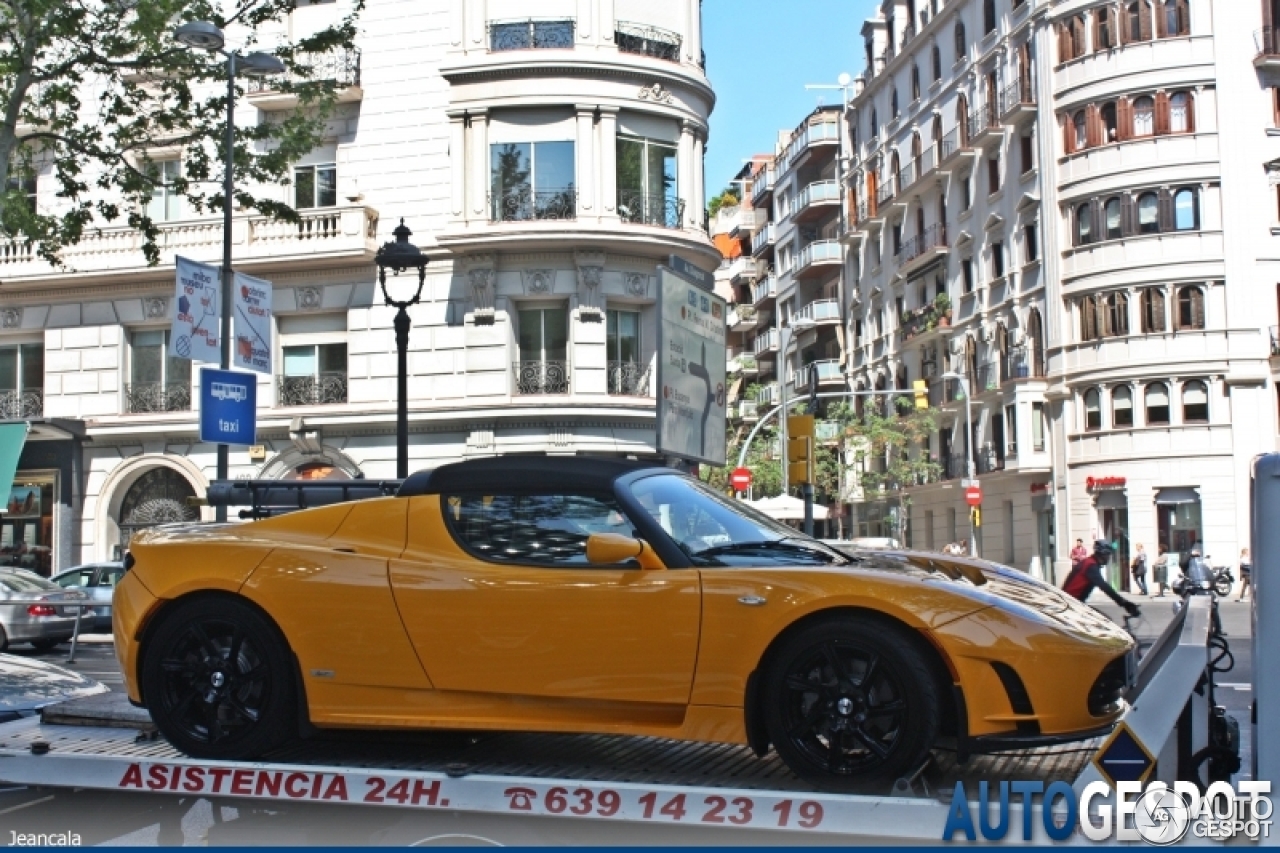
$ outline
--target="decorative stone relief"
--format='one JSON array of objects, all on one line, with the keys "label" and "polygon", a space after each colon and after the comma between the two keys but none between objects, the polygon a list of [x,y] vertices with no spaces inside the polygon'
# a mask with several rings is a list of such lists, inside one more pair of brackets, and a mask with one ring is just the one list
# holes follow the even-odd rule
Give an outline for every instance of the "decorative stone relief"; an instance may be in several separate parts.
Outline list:
[{"label": "decorative stone relief", "polygon": [[590,314],[594,320],[600,316],[602,300],[599,292],[604,270],[605,254],[600,251],[575,252],[575,263],[578,277],[579,293],[579,314],[585,319]]},{"label": "decorative stone relief", "polygon": [[478,324],[492,324],[495,318],[494,309],[494,296],[496,272],[496,256],[490,253],[467,255],[464,264],[468,282],[471,289],[474,316]]},{"label": "decorative stone relief", "polygon": [[669,104],[673,102],[673,93],[669,90],[665,89],[661,83],[656,82],[648,86],[641,87],[638,93],[639,100],[651,100],[657,103],[667,103]]},{"label": "decorative stone relief", "polygon": [[647,298],[650,278],[648,274],[630,272],[632,273],[624,273],[624,287],[625,293],[629,296],[639,298]]},{"label": "decorative stone relief", "polygon": [[296,294],[297,302],[299,309],[306,310],[313,310],[318,309],[322,306],[323,294],[321,287],[310,286],[297,289]]},{"label": "decorative stone relief", "polygon": [[494,443],[494,429],[474,429],[467,435],[466,442],[466,447],[468,452],[487,452],[492,450]]},{"label": "decorative stone relief", "polygon": [[525,295],[532,295],[549,294],[554,292],[556,270],[552,269],[525,269],[522,273]]},{"label": "decorative stone relief", "polygon": [[20,327],[22,320],[22,308],[18,307],[9,307],[0,312],[0,327],[7,328],[16,328]]},{"label": "decorative stone relief", "polygon": [[572,432],[567,426],[561,425],[554,425],[549,428],[548,435],[549,443],[554,447],[562,448],[570,446],[572,442]]},{"label": "decorative stone relief", "polygon": [[151,297],[143,299],[144,307],[144,313],[147,319],[160,319],[168,316],[168,302],[167,298],[161,297]]}]

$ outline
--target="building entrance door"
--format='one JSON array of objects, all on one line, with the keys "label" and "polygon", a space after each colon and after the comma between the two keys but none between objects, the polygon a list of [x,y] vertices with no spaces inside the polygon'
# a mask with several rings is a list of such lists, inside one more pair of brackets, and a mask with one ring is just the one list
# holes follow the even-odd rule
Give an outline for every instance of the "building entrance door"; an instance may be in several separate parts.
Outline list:
[{"label": "building entrance door", "polygon": [[1130,573],[1128,572],[1130,547],[1128,523],[1128,506],[1117,508],[1103,508],[1102,513],[1102,538],[1111,543],[1115,549],[1112,559],[1107,568],[1108,579],[1112,586],[1124,591],[1129,591],[1130,583]]}]

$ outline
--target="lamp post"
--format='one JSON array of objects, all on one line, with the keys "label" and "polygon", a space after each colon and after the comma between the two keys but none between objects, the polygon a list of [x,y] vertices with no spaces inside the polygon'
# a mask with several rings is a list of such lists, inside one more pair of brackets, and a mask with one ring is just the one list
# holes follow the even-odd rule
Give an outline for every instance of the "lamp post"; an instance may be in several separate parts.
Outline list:
[{"label": "lamp post", "polygon": [[[951,379],[958,381],[965,399],[967,428],[966,437],[968,479],[973,480],[976,476],[976,468],[973,441],[971,396],[967,380],[963,375],[953,372],[947,372],[942,374],[940,378],[944,380]],[[971,520],[970,532],[970,555],[976,556],[976,534]]]},{"label": "lamp post", "polygon": [[[398,360],[397,393],[397,478],[404,480],[408,475],[407,378],[407,353],[410,325],[410,319],[406,309],[419,302],[425,279],[425,269],[430,259],[408,240],[412,233],[402,219],[393,233],[395,240],[383,244],[376,253],[375,262],[378,268],[378,278],[386,306],[398,308],[394,321]],[[393,300],[387,288],[386,272],[389,268],[395,276],[409,268],[418,269],[417,285],[412,298],[405,300]]]},{"label": "lamp post", "polygon": [[[284,73],[286,67],[279,58],[263,52],[253,52],[245,55],[223,49],[226,42],[224,32],[210,22],[193,21],[178,26],[174,32],[175,40],[186,47],[220,53],[226,57],[227,87],[223,193],[223,235],[220,306],[220,367],[224,370],[230,369],[231,351],[231,308],[233,284],[232,255],[232,212],[234,191],[235,91],[235,78],[238,73],[245,76],[266,76]],[[216,479],[225,480],[229,477],[229,445],[220,442],[217,446]],[[217,521],[226,521],[227,508],[221,504],[215,509]]]},{"label": "lamp post", "polygon": [[[779,362],[782,367],[778,370],[781,417],[779,426],[781,442],[784,457],[782,463],[782,494],[787,495],[789,491],[788,466],[786,458],[787,440],[787,428],[786,419],[788,410],[787,373],[786,367],[789,362],[787,351],[791,344],[795,332],[807,331],[814,326],[814,321],[806,317],[797,317],[793,315],[788,325],[780,325],[779,334]],[[803,488],[805,504],[805,533],[811,536],[813,527],[812,512],[813,488],[812,484],[806,484]]]}]

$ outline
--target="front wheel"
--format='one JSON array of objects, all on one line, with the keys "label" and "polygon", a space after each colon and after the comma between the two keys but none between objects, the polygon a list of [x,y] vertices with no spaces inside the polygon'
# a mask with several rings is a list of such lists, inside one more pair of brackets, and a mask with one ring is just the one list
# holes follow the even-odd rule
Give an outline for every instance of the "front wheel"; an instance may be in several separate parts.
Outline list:
[{"label": "front wheel", "polygon": [[296,704],[286,642],[277,629],[252,606],[230,597],[209,597],[181,603],[164,615],[147,644],[140,670],[144,702],[161,733],[178,749],[193,757],[236,760],[255,757],[284,744],[296,734]]},{"label": "front wheel", "polygon": [[1215,592],[1220,598],[1226,598],[1230,596],[1233,586],[1233,581],[1225,577],[1221,577],[1215,580],[1214,586]]},{"label": "front wheel", "polygon": [[890,783],[917,768],[933,744],[940,728],[941,703],[937,681],[926,659],[907,630],[875,619],[851,615],[816,623],[787,638],[769,658],[764,676],[764,717],[769,736],[782,760],[800,777],[830,790],[853,790]]},{"label": "front wheel", "polygon": [[32,640],[31,644],[37,651],[46,651],[51,649],[58,645],[61,641],[57,639],[47,638],[41,638],[43,639]]}]

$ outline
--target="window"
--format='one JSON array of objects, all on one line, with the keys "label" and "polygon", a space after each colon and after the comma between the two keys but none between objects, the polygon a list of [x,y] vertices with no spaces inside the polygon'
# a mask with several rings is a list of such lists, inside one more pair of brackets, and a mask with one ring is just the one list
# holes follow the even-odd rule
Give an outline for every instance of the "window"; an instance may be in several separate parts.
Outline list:
[{"label": "window", "polygon": [[1046,448],[1045,438],[1046,434],[1046,427],[1043,403],[1035,402],[1032,405],[1032,419],[1031,423],[1032,433],[1033,450],[1039,452],[1043,452]]},{"label": "window", "polygon": [[891,118],[895,119],[899,117],[900,112],[898,94],[896,87],[891,90],[890,98],[891,114]]},{"label": "window", "polygon": [[1138,197],[1137,204],[1138,229],[1139,233],[1155,233],[1159,231],[1158,198],[1156,192],[1145,192]]},{"label": "window", "polygon": [[641,361],[640,340],[640,316],[639,312],[609,309],[607,313],[606,350],[608,373],[608,390],[610,394],[641,395],[648,393],[648,384],[645,366]]},{"label": "window", "polygon": [[1164,332],[1166,328],[1165,311],[1165,294],[1163,288],[1155,287],[1144,288],[1140,296],[1141,326],[1143,333]]},{"label": "window", "polygon": [[1127,36],[1128,40],[1132,42],[1136,42],[1144,40],[1142,34],[1142,4],[1140,0],[1136,0],[1126,7],[1125,15]]},{"label": "window", "polygon": [[1092,219],[1092,209],[1090,204],[1086,203],[1076,207],[1076,245],[1086,245],[1094,241]]},{"label": "window", "polygon": [[337,205],[336,174],[336,164],[322,164],[294,167],[295,208],[300,210],[311,208],[332,207]]},{"label": "window", "polygon": [[1017,447],[1018,443],[1017,436],[1017,405],[1007,405],[1004,410],[1004,420],[1006,427],[1007,455],[1011,457],[1017,457]]},{"label": "window", "polygon": [[1179,92],[1172,95],[1169,100],[1169,133],[1181,133],[1190,132],[1193,128],[1193,123],[1191,110],[1192,106],[1191,96],[1185,92]]},{"label": "window", "polygon": [[1072,126],[1074,133],[1074,150],[1077,151],[1085,150],[1088,146],[1087,127],[1087,119],[1085,110],[1079,110],[1072,116]]},{"label": "window", "polygon": [[942,63],[941,59],[940,48],[935,44],[932,48],[931,52],[932,56],[932,78],[935,82],[941,80],[942,76]]},{"label": "window", "polygon": [[919,100],[921,93],[921,87],[920,74],[918,65],[913,65],[911,72],[911,94],[913,102]]},{"label": "window", "polygon": [[1004,534],[1005,560],[1006,564],[1011,565],[1015,564],[1015,539],[1014,516],[1014,505],[1012,501],[1004,501]]},{"label": "window", "polygon": [[1032,263],[1038,259],[1038,242],[1037,225],[1033,223],[1024,227],[1024,263]]},{"label": "window", "polygon": [[1163,28],[1163,36],[1168,37],[1189,35],[1189,28],[1187,0],[1163,0],[1161,9]]},{"label": "window", "polygon": [[1195,230],[1198,225],[1198,214],[1195,189],[1184,188],[1176,191],[1174,195],[1174,230]]},{"label": "window", "polygon": [[1105,234],[1104,239],[1116,239],[1122,236],[1121,202],[1118,196],[1105,201],[1104,208],[1104,224]]},{"label": "window", "polygon": [[169,355],[169,332],[161,330],[135,331],[130,338],[130,383],[126,388],[126,410],[130,413],[147,413],[190,410],[191,404],[191,361]]},{"label": "window", "polygon": [[973,292],[974,284],[973,263],[972,258],[965,258],[961,263],[963,290],[964,294],[969,294]]},{"label": "window", "polygon": [[1080,302],[1081,340],[1086,341],[1099,339],[1097,298],[1093,296],[1086,296]]},{"label": "window", "polygon": [[1170,420],[1169,398],[1167,385],[1158,382],[1147,385],[1144,392],[1145,402],[1145,421],[1147,425],[1168,425]]},{"label": "window", "polygon": [[498,51],[528,49],[572,49],[574,45],[574,20],[528,20],[526,21],[507,21],[489,23],[490,51]]},{"label": "window", "polygon": [[958,21],[954,29],[954,43],[957,62],[961,61],[966,57],[967,51],[965,28],[963,22]]},{"label": "window", "polygon": [[1182,389],[1183,423],[1207,423],[1209,419],[1207,386],[1204,382],[1196,380],[1184,383]]},{"label": "window", "polygon": [[997,26],[997,21],[995,5],[995,0],[984,0],[983,7],[984,34],[994,32]]},{"label": "window", "polygon": [[1095,37],[1095,51],[1099,51],[1109,49],[1115,46],[1115,38],[1113,18],[1113,9],[1109,6],[1094,8],[1093,13],[1096,17]]},{"label": "window", "polygon": [[961,201],[962,210],[969,210],[972,206],[972,198],[971,175],[966,174],[960,177]]},{"label": "window", "polygon": [[1136,99],[1133,103],[1133,137],[1139,137],[1151,136],[1154,132],[1154,100],[1150,97],[1144,96]]},{"label": "window", "polygon": [[501,495],[454,494],[442,501],[449,529],[463,546],[486,560],[499,563],[588,567],[585,542],[592,533],[619,533],[630,535],[633,527],[613,497],[604,495],[538,494]]},{"label": "window", "polygon": [[14,420],[43,416],[44,369],[44,347],[42,342],[12,346],[0,347],[0,420]]},{"label": "window", "polygon": [[1084,396],[1085,418],[1085,431],[1092,431],[1100,430],[1102,425],[1100,399],[1101,399],[1099,390],[1095,388],[1088,389]]},{"label": "window", "polygon": [[568,317],[566,307],[562,306],[522,309],[517,312],[519,361],[517,372],[517,394],[568,394],[568,367],[566,359],[568,338]]},{"label": "window", "polygon": [[154,161],[147,170],[152,183],[152,195],[146,211],[148,217],[154,221],[171,221],[180,218],[180,197],[175,188],[174,183],[181,175],[181,160]]},{"label": "window", "polygon": [[280,381],[280,406],[286,406],[339,404],[347,402],[348,373],[347,368],[347,345],[343,342],[282,346],[284,373]]},{"label": "window", "polygon": [[999,191],[1000,187],[1000,158],[998,153],[992,153],[988,161],[988,193],[993,194]]},{"label": "window", "polygon": [[1105,305],[1106,315],[1105,319],[1106,327],[1102,332],[1105,336],[1121,336],[1129,334],[1128,298],[1126,293],[1117,292],[1108,294],[1105,299]]},{"label": "window", "polygon": [[1185,286],[1178,289],[1177,294],[1177,301],[1176,328],[1180,330],[1201,330],[1205,328],[1204,292],[1199,286]]},{"label": "window", "polygon": [[1133,408],[1132,393],[1129,387],[1123,385],[1115,388],[1111,391],[1112,411],[1112,424],[1114,428],[1133,427]]},{"label": "window", "polygon": [[1031,171],[1034,167],[1034,146],[1033,141],[1034,137],[1030,134],[1019,136],[1021,167],[1021,172],[1025,174]]},{"label": "window", "polygon": [[878,118],[876,109],[873,107],[870,112],[870,136],[873,140],[878,137]]},{"label": "window", "polygon": [[25,174],[10,174],[7,184],[7,189],[11,192],[16,191],[21,195],[29,212],[35,215],[37,208],[37,179],[34,173]]},{"label": "window", "polygon": [[[496,222],[544,219],[573,219],[576,213],[575,174],[575,146],[569,140],[531,143],[504,143],[491,145],[491,220]],[[623,145],[619,142],[619,155]],[[619,161],[619,173],[623,169]]]},{"label": "window", "polygon": [[675,145],[657,140],[619,136],[617,143],[617,165],[618,211],[624,221],[679,228],[684,211],[678,192],[677,150]]},{"label": "window", "polygon": [[992,278],[997,279],[1001,278],[1005,275],[1004,260],[1004,247],[1003,242],[994,242],[991,247],[991,264]]},{"label": "window", "polygon": [[1117,106],[1114,102],[1103,103],[1100,109],[1099,113],[1105,133],[1103,144],[1117,141],[1118,131]]},{"label": "window", "polygon": [[902,252],[902,223],[893,223],[891,230],[892,253],[896,255]]}]

